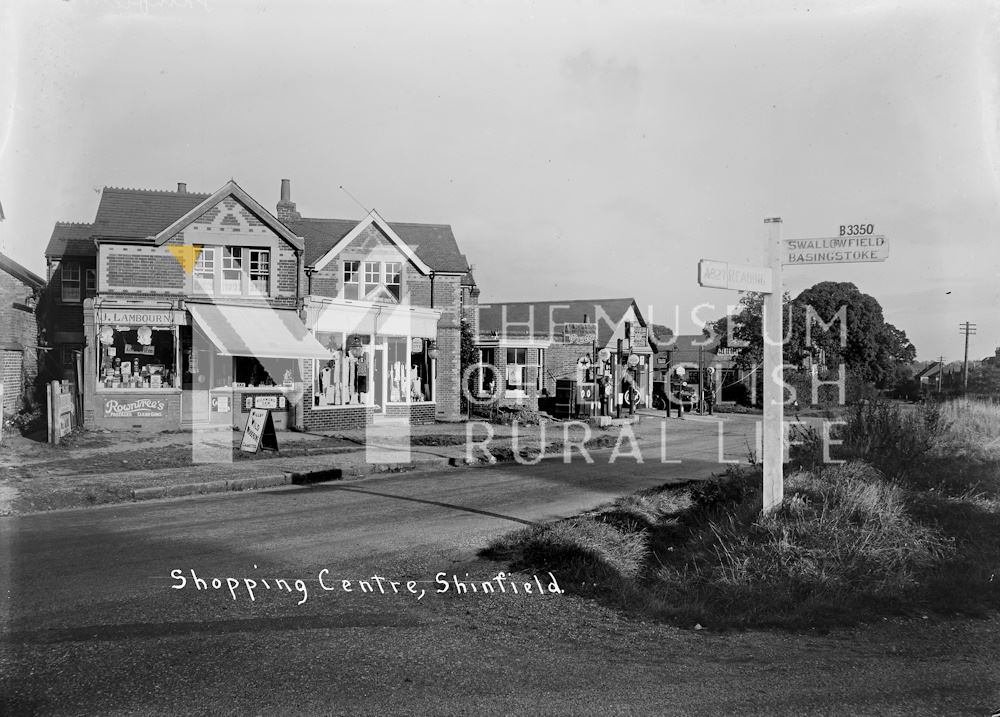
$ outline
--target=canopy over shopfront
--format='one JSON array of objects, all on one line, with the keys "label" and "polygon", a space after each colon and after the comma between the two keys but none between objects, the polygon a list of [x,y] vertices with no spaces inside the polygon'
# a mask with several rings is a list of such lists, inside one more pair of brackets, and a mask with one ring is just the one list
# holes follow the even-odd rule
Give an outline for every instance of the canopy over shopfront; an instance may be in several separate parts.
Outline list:
[{"label": "canopy over shopfront", "polygon": [[331,355],[306,329],[296,312],[271,308],[192,303],[188,301],[187,308],[194,320],[222,356],[248,356],[260,359],[266,358],[329,359]]}]

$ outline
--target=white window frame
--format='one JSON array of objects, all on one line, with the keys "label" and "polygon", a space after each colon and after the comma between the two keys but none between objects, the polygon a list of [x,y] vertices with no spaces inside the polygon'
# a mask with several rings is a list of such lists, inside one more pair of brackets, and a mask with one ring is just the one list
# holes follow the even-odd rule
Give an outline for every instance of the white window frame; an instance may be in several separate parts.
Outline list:
[{"label": "white window frame", "polygon": [[[402,298],[402,279],[403,267],[402,262],[392,262],[383,262],[383,284],[388,291],[400,302]],[[393,283],[389,283],[390,273],[390,267],[396,267],[395,271],[391,272],[396,275],[397,281]],[[394,292],[393,287],[397,287]]]},{"label": "white window frame", "polygon": [[[508,347],[506,350],[506,356],[507,360],[505,364],[504,374],[505,386],[505,396],[510,398],[523,397],[526,395],[526,390],[527,348],[520,347]],[[512,366],[518,368],[518,382],[513,384],[510,380],[511,373],[510,369]],[[518,352],[524,352],[523,357],[518,361]],[[514,361],[510,361],[510,357],[513,351]]]},{"label": "white window frame", "polygon": [[[74,261],[68,262],[63,261],[60,270],[61,300],[65,303],[80,303],[82,297],[81,276],[81,268],[79,263]],[[69,287],[75,288],[75,292],[66,292]]]},{"label": "white window frame", "polygon": [[[484,383],[486,367],[489,367],[494,383],[494,389],[496,388],[495,384],[498,379],[498,369],[496,365],[496,353],[497,349],[494,347],[481,347],[477,350],[479,355],[478,368],[477,391],[479,396],[486,396],[490,394],[489,390]],[[485,352],[490,351],[493,355],[491,362],[485,360]]]},{"label": "white window frame", "polygon": [[[343,298],[348,299],[359,300],[363,298],[361,292],[361,264],[360,260],[352,260],[348,259],[343,261],[342,272],[343,288]],[[354,296],[349,295],[348,287],[355,287]],[[349,265],[353,265],[353,269],[349,269]]]},{"label": "white window frame", "polygon": [[536,392],[540,395],[542,390],[543,384],[544,360],[544,349],[538,348],[540,349],[536,349]]},{"label": "white window frame", "polygon": [[216,270],[217,266],[216,259],[216,246],[201,246],[192,269],[193,291],[210,294],[215,294]]},{"label": "white window frame", "polygon": [[[248,286],[255,295],[270,296],[272,283],[271,276],[271,249],[249,248],[248,253],[247,269],[248,273]],[[264,290],[260,290],[255,281],[265,280],[267,285]],[[266,261],[266,271],[262,270],[261,265]],[[254,268],[255,262],[257,266],[256,271]]]},{"label": "white window frame", "polygon": [[[221,266],[221,293],[229,295],[240,295],[244,294],[244,278],[245,272],[243,264],[243,248],[235,246],[223,246]],[[237,270],[239,274],[239,288],[236,290],[231,290],[227,283],[235,280],[227,278],[227,272],[232,272]],[[226,264],[235,264],[235,266],[228,265]]]},{"label": "white window frame", "polygon": [[[363,263],[363,268],[364,274],[362,292],[365,298],[374,291],[381,285],[384,285],[382,279],[382,262],[365,260]],[[369,276],[374,276],[374,281],[369,281]]]}]

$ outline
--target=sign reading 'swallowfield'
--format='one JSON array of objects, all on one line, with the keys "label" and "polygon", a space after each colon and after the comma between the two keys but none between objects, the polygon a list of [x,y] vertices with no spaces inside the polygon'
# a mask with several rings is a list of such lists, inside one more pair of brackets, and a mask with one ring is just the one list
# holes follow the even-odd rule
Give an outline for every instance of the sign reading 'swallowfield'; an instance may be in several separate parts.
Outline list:
[{"label": "sign reading 'swallowfield'", "polygon": [[824,238],[796,239],[787,239],[782,242],[782,265],[830,263],[879,262],[888,259],[889,247],[885,235],[869,235],[867,236],[847,236]]},{"label": "sign reading 'swallowfield'", "polygon": [[108,398],[104,399],[104,417],[111,418],[156,417],[163,417],[166,407],[166,401],[162,399],[139,399],[127,400]]}]

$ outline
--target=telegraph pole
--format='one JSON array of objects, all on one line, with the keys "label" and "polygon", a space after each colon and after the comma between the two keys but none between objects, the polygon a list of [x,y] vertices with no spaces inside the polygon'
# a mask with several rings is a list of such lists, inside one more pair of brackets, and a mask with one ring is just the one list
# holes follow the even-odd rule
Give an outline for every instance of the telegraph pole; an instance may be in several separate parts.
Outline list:
[{"label": "telegraph pole", "polygon": [[965,349],[963,367],[963,393],[967,393],[968,383],[968,358],[969,334],[976,335],[976,325],[967,321],[960,325],[960,332],[965,334]]},{"label": "telegraph pole", "polygon": [[940,394],[942,390],[943,371],[944,369],[943,354],[939,359],[938,385],[938,393]]}]

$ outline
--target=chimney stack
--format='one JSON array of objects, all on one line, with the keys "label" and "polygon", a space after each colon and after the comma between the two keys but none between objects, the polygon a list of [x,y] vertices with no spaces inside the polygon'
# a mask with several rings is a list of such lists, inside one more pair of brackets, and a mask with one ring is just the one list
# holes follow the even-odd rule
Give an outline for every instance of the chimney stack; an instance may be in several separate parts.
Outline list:
[{"label": "chimney stack", "polygon": [[301,219],[301,215],[296,211],[296,204],[290,200],[290,179],[281,179],[280,201],[276,205],[278,219],[282,221],[296,220]]},{"label": "chimney stack", "polygon": [[177,185],[177,192],[180,193],[187,193],[187,187],[186,183],[182,182],[178,182]]}]

